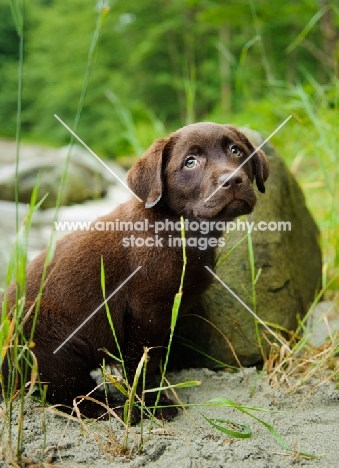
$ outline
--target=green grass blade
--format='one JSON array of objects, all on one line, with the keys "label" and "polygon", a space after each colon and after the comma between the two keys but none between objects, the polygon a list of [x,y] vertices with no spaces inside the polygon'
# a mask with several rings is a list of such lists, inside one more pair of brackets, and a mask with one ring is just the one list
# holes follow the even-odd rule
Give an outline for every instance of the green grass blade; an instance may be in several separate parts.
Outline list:
[{"label": "green grass blade", "polygon": [[229,256],[246,238],[248,235],[248,233],[246,233],[232,248],[228,250],[226,254],[223,256],[220,254],[217,260],[216,268],[218,268]]},{"label": "green grass blade", "polygon": [[[226,434],[229,436],[237,438],[248,438],[252,437],[252,430],[249,426],[240,424],[239,423],[235,423],[229,420],[219,419],[212,419],[205,416],[204,414],[200,413],[203,418],[211,425],[217,430]],[[219,424],[216,424],[216,422],[221,422],[219,423],[227,424],[232,426],[236,426],[242,429],[242,431],[235,431],[224,427]]]},{"label": "green grass blade", "polygon": [[171,329],[173,329],[174,330],[177,320],[180,306],[182,297],[182,292],[178,292],[175,296],[172,310],[171,321]]},{"label": "green grass blade", "polygon": [[151,419],[149,427],[149,435],[151,434],[155,413],[156,408],[161,396],[161,391],[165,377],[173,338],[176,323],[177,319],[183,291],[183,286],[185,275],[187,262],[186,247],[186,243],[184,221],[183,217],[181,215],[180,219],[181,225],[181,238],[182,246],[183,264],[179,289],[178,293],[175,295],[174,302],[172,308],[171,324],[170,329],[170,334],[164,364],[161,375],[159,390],[156,398],[154,410]]},{"label": "green grass blade", "polygon": [[100,278],[102,291],[105,302],[104,304],[107,318],[116,344],[119,356],[120,357],[116,360],[121,363],[124,377],[127,383],[127,380],[128,382],[126,370],[122,353],[118,339],[116,333],[114,325],[110,311],[109,306],[106,300],[106,296],[105,291],[106,291],[105,270],[103,257],[101,255],[101,261]]},{"label": "green grass blade", "polygon": [[216,364],[217,365],[212,368],[224,368],[231,369],[238,372],[239,368],[235,366],[230,365],[219,360],[210,355],[203,351],[194,344],[194,343],[187,339],[179,335],[175,335],[175,340],[179,341],[182,345],[197,352],[198,353],[206,357]]},{"label": "green grass blade", "polygon": [[[274,427],[264,421],[251,413],[249,411],[274,412],[276,411],[262,408],[255,407],[243,406],[239,405],[228,399],[220,398],[216,398],[208,401],[208,405],[216,403],[218,407],[219,406],[233,407],[241,412],[254,419],[264,426],[272,435],[274,437],[281,447],[290,452],[294,451],[287,443],[283,438],[274,428]],[[303,452],[298,452],[298,454],[309,458],[319,458],[312,454],[307,453]]]},{"label": "green grass blade", "polygon": [[122,361],[123,360],[119,358],[113,354],[108,351],[107,348],[100,348],[100,350],[104,352],[114,360],[116,360],[116,361],[121,363]]},{"label": "green grass blade", "polygon": [[149,393],[158,391],[163,390],[171,389],[186,388],[193,387],[201,385],[201,381],[195,380],[191,381],[188,381],[176,384],[174,384],[166,386],[158,387],[150,389],[144,390],[144,393]]},{"label": "green grass blade", "polygon": [[292,42],[285,50],[285,52],[289,54],[291,52],[302,42],[315,25],[326,12],[330,9],[331,9],[331,5],[326,5],[317,12],[304,27],[302,30]]},{"label": "green grass blade", "polygon": [[278,413],[282,413],[285,411],[269,409],[260,407],[248,406],[244,405],[240,405],[227,398],[213,398],[215,399],[208,400],[208,402],[203,404],[203,406],[225,407],[229,407],[237,409],[244,409],[252,411],[264,412],[273,413],[280,412]]}]

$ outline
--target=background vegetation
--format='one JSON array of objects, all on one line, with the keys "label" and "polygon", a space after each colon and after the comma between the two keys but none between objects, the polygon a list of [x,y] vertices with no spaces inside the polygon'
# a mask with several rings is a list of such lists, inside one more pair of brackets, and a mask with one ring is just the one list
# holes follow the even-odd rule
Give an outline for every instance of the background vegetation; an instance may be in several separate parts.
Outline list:
[{"label": "background vegetation", "polygon": [[[274,143],[302,184],[309,205],[322,229],[325,265],[329,264],[333,272],[339,263],[338,218],[337,204],[338,186],[337,158],[339,117],[339,89],[337,76],[339,71],[339,0],[307,0],[276,2],[265,0],[132,0],[106,0],[107,14],[103,16],[98,44],[90,61],[91,72],[77,133],[100,155],[115,158],[124,155],[138,155],[157,137],[192,121],[205,120],[251,126],[267,135],[291,113],[294,118],[274,138]],[[69,143],[69,135],[52,115],[57,114],[68,124],[73,123],[88,63],[88,55],[102,0],[29,0],[0,0],[0,136],[15,137],[18,80],[19,41],[10,7],[16,4],[24,5],[24,50],[22,112],[22,139],[56,145]]]},{"label": "background vegetation", "polygon": [[[335,3],[319,0],[272,2],[265,0],[167,0],[119,1],[111,0],[111,7],[102,27],[79,132],[86,136],[87,143],[109,156],[135,151],[122,121],[121,107],[129,110],[136,126],[137,134],[143,146],[148,146],[152,131],[163,131],[159,122],[170,128],[203,119],[249,123],[262,130],[268,131],[265,116],[274,125],[286,116],[285,105],[277,106],[273,100],[281,96],[283,104],[290,86],[301,84],[310,95],[314,95],[314,83],[330,85],[335,72],[339,19]],[[87,62],[87,56],[96,20],[96,0],[84,2],[80,0],[32,0],[25,3],[24,47],[23,131],[28,137],[64,144],[68,137],[52,116],[56,113],[66,120],[73,120]],[[14,136],[16,105],[18,42],[8,0],[0,0],[0,79],[2,84],[0,95],[0,126],[2,135]]]}]

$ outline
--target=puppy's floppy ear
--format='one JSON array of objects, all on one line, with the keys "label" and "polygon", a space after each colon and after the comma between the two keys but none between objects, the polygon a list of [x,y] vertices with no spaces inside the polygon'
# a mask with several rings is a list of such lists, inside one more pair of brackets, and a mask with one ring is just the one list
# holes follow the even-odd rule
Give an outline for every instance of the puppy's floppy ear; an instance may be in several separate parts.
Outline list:
[{"label": "puppy's floppy ear", "polygon": [[256,184],[259,191],[263,193],[265,193],[265,187],[264,183],[267,179],[269,174],[269,164],[264,152],[260,149],[256,151],[256,152],[252,157],[254,169],[254,175],[256,180]]},{"label": "puppy's floppy ear", "polygon": [[162,138],[155,141],[139,160],[134,164],[127,174],[127,184],[133,191],[137,195],[145,202],[145,208],[151,208],[157,204],[161,199],[163,188],[163,155],[166,145],[169,141],[169,138]]}]

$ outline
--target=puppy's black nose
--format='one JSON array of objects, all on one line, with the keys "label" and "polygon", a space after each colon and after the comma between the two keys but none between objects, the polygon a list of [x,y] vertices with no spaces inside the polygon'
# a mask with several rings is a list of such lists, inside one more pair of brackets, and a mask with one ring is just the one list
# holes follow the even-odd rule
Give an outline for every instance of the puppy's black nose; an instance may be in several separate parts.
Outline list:
[{"label": "puppy's black nose", "polygon": [[237,174],[233,175],[230,173],[227,174],[223,174],[223,175],[219,177],[219,183],[223,188],[236,190],[240,188],[242,184],[243,181],[241,176]]}]

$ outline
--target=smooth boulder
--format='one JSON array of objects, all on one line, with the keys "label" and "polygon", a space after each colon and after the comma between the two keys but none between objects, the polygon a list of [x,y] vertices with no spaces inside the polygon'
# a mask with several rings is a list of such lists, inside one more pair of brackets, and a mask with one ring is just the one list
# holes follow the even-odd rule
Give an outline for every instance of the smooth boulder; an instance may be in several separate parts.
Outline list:
[{"label": "smooth boulder", "polygon": [[[38,200],[48,193],[48,195],[41,207],[45,209],[54,207],[56,204],[68,153],[68,146],[57,150],[46,149],[42,155],[20,158],[18,172],[18,200],[22,203],[29,203],[35,185],[39,179]],[[90,199],[100,198],[106,194],[108,185],[107,171],[87,150],[75,145],[72,149],[68,167],[66,180],[61,200],[61,205],[70,205]],[[0,174],[0,200],[15,201],[15,188],[16,170],[15,163],[13,160],[2,164]]]}]

